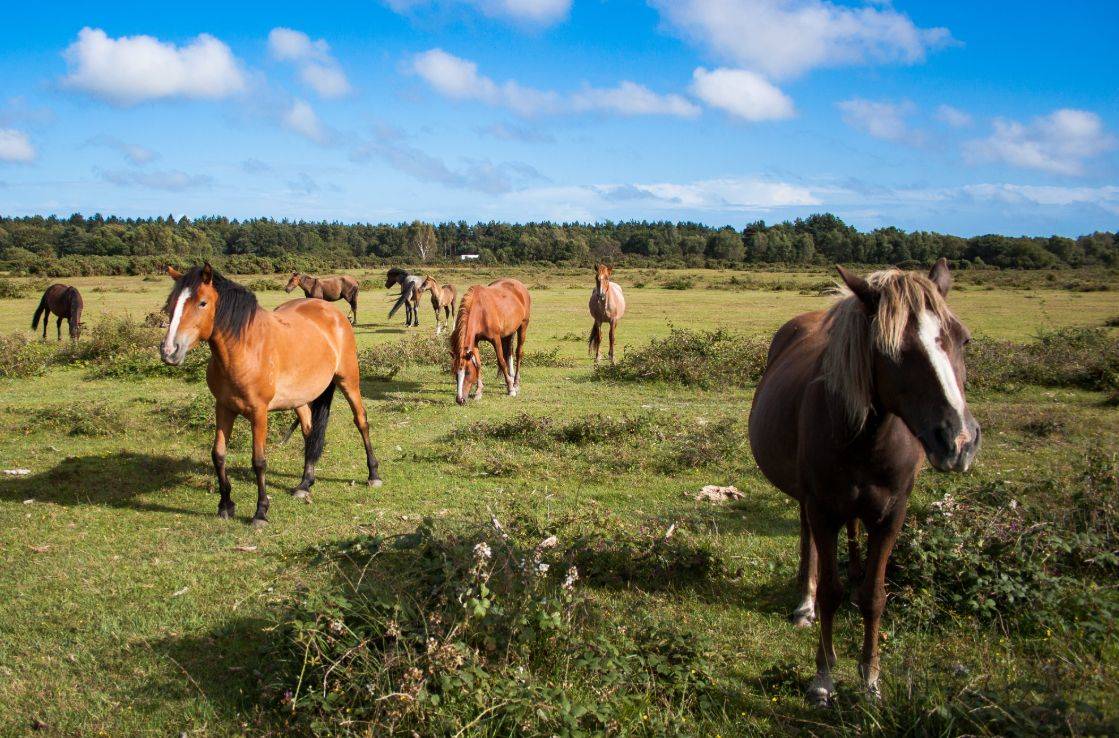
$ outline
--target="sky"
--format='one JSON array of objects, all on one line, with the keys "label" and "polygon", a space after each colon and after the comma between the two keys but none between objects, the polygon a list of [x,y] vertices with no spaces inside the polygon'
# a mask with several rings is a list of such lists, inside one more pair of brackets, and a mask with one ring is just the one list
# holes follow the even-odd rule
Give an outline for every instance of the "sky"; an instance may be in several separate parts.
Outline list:
[{"label": "sky", "polygon": [[351,222],[672,220],[736,226],[830,212],[863,229],[887,226],[960,234],[1071,235],[1119,228],[1119,61],[1114,51],[1119,3],[1099,1],[809,0],[391,0],[237,3],[200,1],[189,3],[12,3],[0,25],[0,214],[87,214],[264,217]]}]

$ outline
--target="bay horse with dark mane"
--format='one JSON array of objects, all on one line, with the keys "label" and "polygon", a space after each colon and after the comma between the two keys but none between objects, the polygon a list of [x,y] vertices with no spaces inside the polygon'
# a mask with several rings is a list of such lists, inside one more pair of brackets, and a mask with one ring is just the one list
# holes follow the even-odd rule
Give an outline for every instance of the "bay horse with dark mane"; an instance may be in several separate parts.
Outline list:
[{"label": "bay horse with dark mane", "polygon": [[32,331],[37,329],[41,317],[43,321],[43,339],[46,339],[50,314],[58,315],[56,323],[57,340],[61,341],[61,324],[63,319],[67,320],[70,339],[75,342],[79,339],[82,327],[81,316],[85,304],[78,290],[74,287],[62,284],[53,284],[46,289],[34,314],[32,324]]},{"label": "bay horse with dark mane", "polygon": [[365,447],[369,486],[380,486],[378,463],[370,443],[366,413],[362,403],[356,346],[352,327],[340,313],[319,299],[290,300],[272,311],[261,309],[251,291],[213,271],[208,263],[181,273],[169,267],[168,274],[176,281],[165,306],[171,321],[159,351],[165,364],[181,365],[188,351],[201,341],[209,342],[211,357],[207,370],[207,383],[216,401],[216,434],[211,454],[220,489],[219,517],[231,518],[235,510],[226,469],[226,448],[236,415],[247,417],[252,427],[252,466],[256,477],[258,497],[253,523],[257,527],[266,524],[270,500],[265,490],[266,444],[269,411],[295,409],[305,437],[305,461],[302,479],[291,494],[307,500],[315,478],[315,465],[323,450],[331,403],[336,388],[342,389]]},{"label": "bay horse with dark mane", "polygon": [[806,695],[812,704],[827,705],[835,690],[831,674],[836,658],[832,642],[833,618],[843,596],[837,564],[837,534],[843,526],[857,520],[867,529],[867,557],[864,577],[854,597],[863,617],[864,633],[859,671],[869,695],[877,696],[879,672],[878,634],[885,601],[885,575],[888,558],[903,524],[909,494],[925,457],[939,471],[968,471],[980,446],[980,429],[965,400],[964,348],[971,335],[944,302],[952,281],[945,260],[941,259],[927,276],[890,269],[862,278],[838,266],[845,288],[831,309],[799,315],[778,330],[769,349],[767,366],[755,393],[749,424],[750,443],[759,468],[774,485],[800,502],[801,530],[799,584],[803,600],[793,616],[798,625],[810,625],[818,613],[820,628],[816,674]]},{"label": "bay horse with dark mane", "polygon": [[357,300],[359,289],[359,285],[355,278],[347,275],[323,278],[317,278],[313,276],[297,272],[292,275],[285,287],[285,292],[291,293],[296,287],[300,287],[304,292],[306,297],[330,301],[345,300],[350,306],[352,313],[352,324],[357,325]]},{"label": "bay horse with dark mane", "polygon": [[[469,288],[460,302],[455,328],[451,337],[452,370],[456,380],[456,403],[463,405],[475,384],[474,399],[481,399],[483,386],[478,340],[488,341],[494,348],[499,368],[506,382],[508,395],[517,396],[520,388],[520,374],[524,344],[531,313],[531,298],[523,283],[515,279],[507,278],[494,281],[487,286],[476,285]],[[517,339],[516,356],[512,356],[514,335]]]}]

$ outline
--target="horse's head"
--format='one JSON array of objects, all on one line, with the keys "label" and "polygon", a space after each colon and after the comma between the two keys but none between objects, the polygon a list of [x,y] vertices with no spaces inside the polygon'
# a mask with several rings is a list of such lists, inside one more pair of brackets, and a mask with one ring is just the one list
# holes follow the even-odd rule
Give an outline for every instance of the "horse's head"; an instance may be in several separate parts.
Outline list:
[{"label": "horse's head", "polygon": [[980,446],[980,427],[968,408],[964,393],[965,381],[964,348],[970,340],[970,332],[951,312],[944,301],[952,283],[946,260],[941,258],[927,277],[891,270],[862,278],[839,267],[840,276],[858,300],[869,319],[871,362],[867,379],[871,403],[901,418],[921,444],[931,464],[940,471],[968,471]]},{"label": "horse's head", "polygon": [[452,368],[456,381],[456,403],[464,406],[468,397],[479,378],[481,366],[477,347],[452,348]]},{"label": "horse's head", "polygon": [[296,287],[300,286],[302,275],[297,272],[292,274],[285,287],[284,291],[288,293],[292,292]]},{"label": "horse's head", "polygon": [[182,364],[188,351],[201,341],[209,340],[213,332],[219,294],[213,283],[213,270],[207,262],[203,267],[191,270],[185,275],[172,267],[168,267],[168,274],[176,283],[168,298],[165,310],[170,317],[168,331],[160,347],[160,356],[165,363],[176,366]]},{"label": "horse's head", "polygon": [[392,267],[387,273],[385,288],[388,289],[397,284],[402,282],[408,276],[406,271],[397,267]]},{"label": "horse's head", "polygon": [[595,265],[596,281],[596,295],[600,300],[605,301],[609,290],[610,280],[613,271],[612,267],[602,264]]},{"label": "horse's head", "polygon": [[70,338],[74,341],[79,340],[82,330],[85,327],[85,323],[80,321],[73,321],[69,323],[69,332]]},{"label": "horse's head", "polygon": [[426,276],[423,280],[418,289],[418,291],[421,295],[424,291],[429,291],[434,292],[435,288],[435,280],[430,276]]}]

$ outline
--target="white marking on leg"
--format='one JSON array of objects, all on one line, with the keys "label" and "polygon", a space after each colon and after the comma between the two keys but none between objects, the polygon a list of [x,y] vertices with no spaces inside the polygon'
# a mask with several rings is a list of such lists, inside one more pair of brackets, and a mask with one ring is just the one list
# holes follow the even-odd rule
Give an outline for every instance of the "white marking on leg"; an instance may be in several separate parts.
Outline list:
[{"label": "white marking on leg", "polygon": [[165,355],[171,355],[175,349],[175,340],[181,319],[184,306],[191,293],[190,289],[183,289],[175,305],[169,327],[163,343],[163,347]]},{"label": "white marking on leg", "polygon": [[959,383],[950,363],[947,354],[938,342],[942,329],[939,319],[932,313],[926,310],[918,318],[918,338],[928,357],[947,401],[957,413],[961,427],[965,427],[964,418],[965,401]]}]

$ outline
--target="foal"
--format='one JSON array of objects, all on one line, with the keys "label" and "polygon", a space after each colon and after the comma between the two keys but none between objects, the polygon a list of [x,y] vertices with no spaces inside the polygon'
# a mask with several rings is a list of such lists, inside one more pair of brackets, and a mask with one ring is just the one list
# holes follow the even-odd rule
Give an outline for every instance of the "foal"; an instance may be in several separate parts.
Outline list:
[{"label": "foal", "polygon": [[[436,335],[440,335],[446,326],[454,315],[454,304],[456,297],[456,290],[451,284],[441,285],[432,277],[428,276],[422,281],[420,289],[421,293],[426,290],[430,292],[431,302],[435,313],[436,327]],[[440,316],[442,312],[444,321],[440,324]]]},{"label": "foal", "polygon": [[595,365],[599,363],[601,356],[601,324],[607,321],[610,325],[609,338],[609,360],[613,365],[615,356],[615,335],[617,324],[625,313],[626,305],[621,286],[609,280],[613,272],[612,267],[599,263],[595,268],[596,276],[596,283],[589,302],[589,310],[594,321],[588,343],[588,349],[595,355]]},{"label": "foal", "polygon": [[252,464],[257,483],[258,499],[253,525],[266,525],[270,500],[265,489],[265,447],[269,411],[294,409],[305,431],[305,461],[302,479],[292,494],[306,499],[315,480],[315,465],[321,455],[335,387],[342,389],[365,447],[369,486],[381,486],[377,461],[370,442],[366,414],[362,401],[354,332],[342,314],[319,299],[292,299],[270,312],[260,308],[252,292],[214,272],[208,263],[181,273],[169,267],[168,274],[176,281],[165,307],[171,319],[159,352],[165,364],[181,365],[188,351],[202,341],[210,343],[211,357],[207,370],[207,383],[216,401],[216,432],[212,455],[220,493],[218,517],[229,518],[235,513],[226,468],[226,448],[236,415],[244,415],[252,425]]},{"label": "foal", "polygon": [[82,326],[81,317],[84,305],[83,299],[76,288],[62,284],[53,284],[46,289],[34,314],[32,324],[32,330],[36,330],[41,316],[43,320],[43,339],[46,339],[48,324],[51,312],[58,317],[56,322],[57,340],[61,341],[61,323],[64,318],[68,323],[69,335],[72,341],[77,341],[80,336]]},{"label": "foal", "polygon": [[927,277],[894,269],[874,273],[865,279],[838,267],[846,288],[841,299],[828,310],[800,315],[779,328],[770,347],[767,366],[755,393],[749,424],[749,438],[757,464],[771,483],[800,502],[801,533],[799,582],[804,599],[793,617],[808,625],[818,611],[820,623],[817,671],[806,696],[813,704],[826,705],[836,689],[831,674],[836,659],[832,641],[833,618],[842,598],[836,554],[838,530],[852,521],[860,520],[869,535],[865,573],[855,597],[863,618],[864,634],[859,670],[869,694],[877,695],[879,674],[878,632],[885,601],[884,579],[889,556],[903,524],[908,497],[924,457],[939,471],[968,471],[980,446],[980,430],[964,398],[964,348],[971,336],[944,302],[952,280],[945,260],[941,259]]}]

